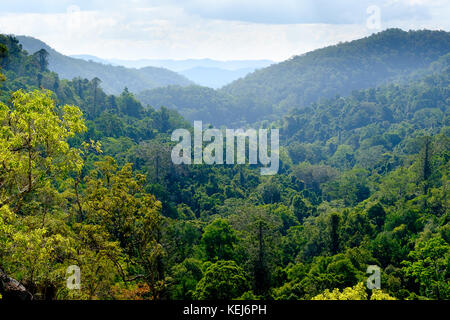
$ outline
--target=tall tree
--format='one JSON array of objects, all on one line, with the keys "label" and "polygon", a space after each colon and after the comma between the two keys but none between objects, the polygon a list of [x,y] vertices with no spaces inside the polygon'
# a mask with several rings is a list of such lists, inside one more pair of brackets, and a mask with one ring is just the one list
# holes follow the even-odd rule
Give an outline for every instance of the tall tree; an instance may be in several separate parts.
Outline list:
[{"label": "tall tree", "polygon": [[206,254],[208,261],[225,260],[232,260],[234,253],[235,246],[237,242],[237,238],[234,231],[227,220],[220,218],[215,220],[205,228],[204,233],[202,237],[202,242],[205,247]]},{"label": "tall tree", "polygon": [[340,217],[338,213],[332,213],[329,219],[329,224],[330,244],[330,251],[333,255],[337,254],[340,248],[340,234],[339,236],[340,230]]},{"label": "tall tree", "polygon": [[33,54],[33,58],[34,56],[40,68],[40,72],[42,72],[46,71],[49,61],[48,63],[49,54],[44,48],[41,49]]},{"label": "tall tree", "polygon": [[249,205],[237,209],[238,212],[230,218],[232,222],[233,227],[242,235],[243,239],[240,243],[245,254],[245,264],[248,271],[253,277],[253,287],[256,295],[267,295],[269,289],[272,283],[275,266],[279,257],[278,253],[281,236],[280,229],[282,224],[280,218],[274,215],[270,215],[265,208],[259,207],[254,207]]},{"label": "tall tree", "polygon": [[159,268],[160,258],[163,253],[163,249],[159,242],[159,231],[161,219],[161,204],[153,195],[145,194],[143,188],[146,178],[140,174],[134,176],[130,163],[120,168],[112,157],[107,157],[102,161],[97,163],[98,170],[93,171],[86,181],[87,186],[83,205],[86,209],[88,222],[97,224],[106,228],[114,241],[118,241],[129,257],[129,263],[135,271],[135,277],[144,279],[148,285],[153,299],[158,299],[163,286],[162,275]]},{"label": "tall tree", "polygon": [[0,207],[7,204],[13,206],[16,210],[20,210],[23,198],[40,188],[45,187],[46,183],[71,170],[79,170],[82,163],[79,150],[72,148],[67,144],[66,140],[86,130],[80,111],[77,107],[65,105],[62,109],[62,117],[57,113],[50,91],[26,93],[22,91],[16,91],[12,97],[12,108],[0,103],[0,124],[2,129],[0,133],[0,161],[2,165],[0,172]]},{"label": "tall tree", "polygon": [[421,179],[422,177],[424,183],[423,188],[424,188],[424,192],[426,195],[429,186],[429,182],[428,180],[431,174],[431,140],[429,136],[428,136],[424,138],[424,142],[423,149],[421,153]]},{"label": "tall tree", "polygon": [[95,117],[98,113],[97,106],[97,100],[98,88],[101,82],[102,81],[98,78],[96,77],[91,80],[93,95],[93,115],[91,116]]}]

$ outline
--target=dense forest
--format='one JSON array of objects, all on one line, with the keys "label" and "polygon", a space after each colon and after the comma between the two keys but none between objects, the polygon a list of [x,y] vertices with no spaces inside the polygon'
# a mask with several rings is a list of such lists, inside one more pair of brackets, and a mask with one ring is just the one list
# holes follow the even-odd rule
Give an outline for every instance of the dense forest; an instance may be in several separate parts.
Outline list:
[{"label": "dense forest", "polygon": [[[450,137],[449,34],[445,32],[389,30],[365,39],[319,50],[261,70],[218,91],[200,87],[170,87],[158,89],[156,109],[142,105],[126,87],[120,95],[108,95],[102,90],[100,78],[64,80],[49,70],[45,49],[29,55],[13,36],[0,36],[0,67],[3,75],[0,90],[0,276],[18,280],[34,299],[293,299],[450,299],[450,256],[449,175]],[[254,165],[174,165],[171,160],[171,132],[179,127],[193,130],[192,123],[184,119],[178,112],[215,124],[235,123],[281,129],[280,172],[272,176],[262,176]],[[368,290],[365,286],[369,264],[381,267],[381,290]],[[69,290],[66,285],[67,266],[78,265],[81,271],[81,290]],[[0,293],[5,299],[14,294],[0,286]],[[179,102],[188,101],[187,111],[180,108]]]}]

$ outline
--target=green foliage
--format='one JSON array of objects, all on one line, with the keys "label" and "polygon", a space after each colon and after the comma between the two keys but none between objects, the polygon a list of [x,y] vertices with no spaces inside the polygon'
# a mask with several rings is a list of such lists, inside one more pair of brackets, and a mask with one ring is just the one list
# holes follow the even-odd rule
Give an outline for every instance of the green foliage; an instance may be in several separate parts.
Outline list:
[{"label": "green foliage", "polygon": [[[341,293],[338,288],[331,291],[327,289],[323,293],[316,296],[311,299],[314,300],[368,300],[368,295],[365,288],[363,283],[359,283],[352,287],[348,287],[343,289]],[[395,298],[390,296],[390,295],[385,293],[380,290],[374,289],[370,297],[370,300],[396,300]]]},{"label": "green foliage", "polygon": [[[99,145],[93,142],[83,144],[83,149],[71,147],[67,140],[86,130],[81,111],[75,106],[56,107],[48,91],[26,93],[19,90],[12,95],[11,108],[1,103],[0,157],[2,164],[0,175],[1,190],[0,199],[0,259],[2,268],[23,282],[36,298],[52,299],[56,297],[89,298],[111,298],[113,284],[120,278],[127,283],[129,274],[146,280],[152,297],[158,297],[162,284],[156,271],[162,249],[156,240],[159,223],[161,204],[152,196],[142,192],[144,179],[143,175],[133,175],[130,163],[119,169],[114,160],[108,157],[93,165],[97,167],[86,176],[83,187],[81,177],[85,169],[85,160],[90,149],[99,151]],[[83,271],[83,289],[78,292],[68,292],[64,286],[66,268],[75,262]]]},{"label": "green foliage", "polygon": [[385,222],[386,217],[386,213],[384,209],[381,204],[377,203],[376,203],[367,210],[367,214],[369,219],[377,226],[379,232],[382,228]]},{"label": "green foliage", "polygon": [[450,245],[441,238],[439,237],[434,237],[426,241],[417,242],[414,250],[409,253],[410,261],[403,261],[405,274],[413,277],[420,285],[421,294],[430,298],[437,299],[449,299],[450,295],[450,284],[448,280],[450,276],[449,261],[450,263]]},{"label": "green foliage", "polygon": [[217,123],[217,119],[222,119],[220,123],[228,123],[236,120],[236,113],[230,112],[230,108],[235,107],[232,97],[209,88],[197,86],[168,86],[161,88],[157,88],[150,90],[145,90],[137,94],[138,99],[147,105],[150,105],[156,108],[165,107],[176,110],[182,114],[187,119],[191,121],[201,119],[206,123]]},{"label": "green foliage", "polygon": [[208,261],[223,260],[232,260],[234,253],[234,248],[237,242],[237,238],[234,231],[227,220],[219,218],[215,220],[210,224],[204,228],[204,232],[201,240],[205,248],[206,257]]},{"label": "green foliage", "polygon": [[237,298],[241,296],[244,292],[248,291],[248,282],[244,270],[233,261],[227,261],[221,260],[207,267],[202,278],[198,283],[194,295],[198,300],[219,300]]},{"label": "green foliage", "polygon": [[66,140],[86,130],[84,123],[81,117],[81,111],[76,107],[67,105],[56,111],[50,91],[40,92],[36,91],[29,93],[18,91],[13,94],[11,108],[0,102],[0,147],[0,159],[2,166],[0,173],[0,179],[2,188],[0,192],[0,205],[8,204],[17,208],[21,206],[24,198],[47,187],[53,179],[63,178],[70,171],[80,171],[82,164],[81,151],[69,146]]},{"label": "green foliage", "polygon": [[173,279],[173,283],[172,287],[171,298],[177,300],[190,300],[194,298],[194,296],[197,284],[202,278],[203,274],[202,270],[201,261],[196,260],[191,258],[188,258],[181,263],[176,265],[172,267],[171,274]]}]

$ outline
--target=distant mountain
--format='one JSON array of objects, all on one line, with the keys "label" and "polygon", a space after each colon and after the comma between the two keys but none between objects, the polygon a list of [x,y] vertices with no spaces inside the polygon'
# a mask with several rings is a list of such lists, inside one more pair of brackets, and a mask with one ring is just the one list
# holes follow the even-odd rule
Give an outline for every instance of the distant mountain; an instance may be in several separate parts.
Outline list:
[{"label": "distant mountain", "polygon": [[247,75],[256,70],[253,68],[245,68],[234,70],[228,70],[219,68],[207,67],[197,67],[178,72],[183,75],[187,78],[202,86],[204,86],[216,89],[226,85],[234,81]]},{"label": "distant mountain", "polygon": [[59,74],[60,77],[70,80],[77,77],[92,79],[96,77],[102,81],[101,86],[107,93],[114,94],[119,94],[126,87],[132,92],[138,92],[149,89],[171,85],[177,85],[184,86],[193,84],[185,77],[167,69],[154,67],[149,67],[138,69],[108,65],[94,61],[93,56],[90,61],[66,56],[56,51],[40,40],[31,37],[23,36],[17,36],[17,38],[25,50],[31,54],[43,48],[49,53],[49,69]]},{"label": "distant mountain", "polygon": [[111,63],[110,61],[91,55],[70,55],[70,57],[78,59],[82,59],[87,61],[91,61],[104,64],[107,65],[119,65],[117,64]]},{"label": "distant mountain", "polygon": [[[191,121],[205,119],[215,125],[252,123],[264,120],[270,121],[280,119],[291,110],[304,108],[322,99],[332,98],[338,95],[345,96],[356,90],[376,87],[382,84],[403,82],[418,76],[423,76],[431,72],[430,65],[441,57],[450,52],[450,33],[442,31],[412,31],[406,32],[399,29],[390,29],[362,39],[331,46],[294,57],[288,60],[256,71],[216,91],[204,90],[197,87],[189,87],[181,88],[174,86],[161,89],[147,90],[137,95],[143,103],[157,107],[164,105],[176,109]],[[216,104],[217,99],[222,103]]]},{"label": "distant mountain", "polygon": [[121,65],[126,67],[137,68],[148,66],[150,66],[166,68],[173,71],[178,72],[200,67],[205,68],[214,68],[226,70],[235,70],[247,68],[256,69],[266,67],[274,63],[272,60],[237,60],[223,61],[208,59],[188,59],[182,60],[160,59],[150,59],[130,60],[108,59],[108,62],[114,65]]},{"label": "distant mountain", "polygon": [[149,66],[156,67],[165,68],[183,75],[190,80],[199,85],[214,88],[219,88],[247,75],[257,69],[266,67],[274,63],[272,60],[241,60],[221,61],[209,59],[163,60],[153,59],[128,60],[110,59],[104,59],[90,55],[72,55],[71,57],[82,59],[88,61],[92,61],[108,65],[129,67],[130,68],[141,68]]}]

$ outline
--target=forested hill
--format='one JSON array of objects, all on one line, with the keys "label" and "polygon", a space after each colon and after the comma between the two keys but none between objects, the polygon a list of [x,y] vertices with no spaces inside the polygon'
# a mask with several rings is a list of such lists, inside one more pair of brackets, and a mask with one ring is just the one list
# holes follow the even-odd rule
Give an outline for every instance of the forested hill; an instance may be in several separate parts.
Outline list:
[{"label": "forested hill", "polygon": [[45,49],[49,54],[49,69],[57,73],[61,78],[71,80],[77,77],[85,78],[90,80],[96,77],[102,81],[101,86],[108,94],[118,94],[126,87],[132,92],[139,92],[143,90],[170,85],[176,85],[185,86],[193,83],[183,76],[167,69],[155,67],[148,67],[137,69],[118,66],[114,66],[91,61],[87,61],[66,56],[58,52],[40,40],[31,37],[23,36],[17,36],[17,38],[24,49],[31,54],[35,53],[41,49]]},{"label": "forested hill", "polygon": [[[285,119],[267,125],[281,128],[280,170],[276,176],[261,176],[258,168],[247,165],[175,165],[171,160],[170,134],[176,128],[192,128],[174,110],[145,108],[125,89],[120,96],[106,95],[95,80],[60,80],[57,74],[48,70],[45,55],[25,53],[13,37],[0,35],[0,274],[18,280],[34,299],[196,299],[205,300],[232,299],[450,299],[450,247],[449,174],[450,170],[449,107],[449,55],[443,56],[405,85],[388,84],[325,100],[291,111]],[[230,96],[217,91],[191,87],[200,95],[211,97],[204,110],[223,109]],[[365,285],[368,265],[380,266],[382,290],[367,291]],[[83,271],[81,290],[67,290],[67,268],[75,264]],[[244,113],[244,109],[224,110],[230,117]],[[0,294],[6,301],[10,292],[0,285]]]},{"label": "forested hill", "polygon": [[450,52],[450,33],[441,31],[414,31],[406,32],[399,29],[391,29],[363,39],[328,47],[310,52],[258,71],[223,88],[223,92],[233,95],[238,100],[238,104],[262,110],[264,113],[283,112],[290,108],[306,106],[320,98],[332,97],[337,94],[346,95],[353,90],[369,88],[388,82],[421,68],[425,68],[432,62],[441,56]]},{"label": "forested hill", "polygon": [[234,102],[233,97],[228,94],[206,87],[195,85],[185,87],[177,86],[171,86],[142,91],[136,95],[137,99],[146,105],[154,106],[156,108],[163,106],[170,109],[174,109],[181,113],[184,117],[190,121],[199,120],[216,125],[229,124],[246,124],[247,109],[243,108],[239,110]]},{"label": "forested hill", "polygon": [[[202,113],[209,121],[214,113],[222,115],[212,122],[216,125],[236,123],[250,123],[262,120],[273,120],[282,118],[289,110],[306,107],[322,98],[330,98],[336,95],[347,95],[354,90],[370,88],[383,84],[408,79],[414,75],[427,73],[429,65],[440,57],[450,52],[450,33],[442,31],[411,31],[407,32],[397,29],[390,29],[365,38],[324,48],[307,53],[257,71],[214,92],[203,90],[207,95],[202,95],[198,87],[180,89],[175,87],[146,91],[137,95],[142,102],[157,107],[165,104],[176,109],[190,120],[202,118]],[[215,106],[215,101],[224,101],[225,98],[228,108],[223,116],[223,103],[219,103],[220,111]],[[202,108],[207,105],[211,108]]]},{"label": "forested hill", "polygon": [[[171,129],[182,127],[187,124],[176,111],[170,111],[164,108],[157,111],[151,108],[144,108],[140,102],[135,99],[133,93],[126,88],[118,96],[106,94],[100,86],[101,82],[96,78],[90,80],[77,77],[72,80],[60,79],[57,73],[48,70],[48,56],[39,51],[31,55],[25,51],[15,37],[0,34],[0,67],[2,72],[6,77],[7,81],[0,83],[0,102],[8,103],[12,92],[22,89],[28,91],[39,89],[51,90],[58,103],[76,105],[82,110],[85,118],[91,120],[103,119],[100,126],[108,130],[108,135],[133,137],[137,142],[154,135],[160,128],[163,133]],[[89,134],[93,134],[92,138],[96,138],[97,130],[93,128]]]},{"label": "forested hill", "polygon": [[401,154],[410,154],[418,151],[414,139],[421,136],[443,134],[449,135],[450,115],[449,101],[450,91],[450,53],[432,65],[436,72],[419,80],[415,80],[403,85],[393,84],[384,85],[377,88],[355,91],[347,97],[337,97],[316,103],[309,107],[294,110],[287,115],[283,121],[281,136],[292,160],[295,163],[307,162],[315,164],[324,162],[334,167],[344,170],[355,166],[371,170],[385,170],[386,166],[396,162]]}]

